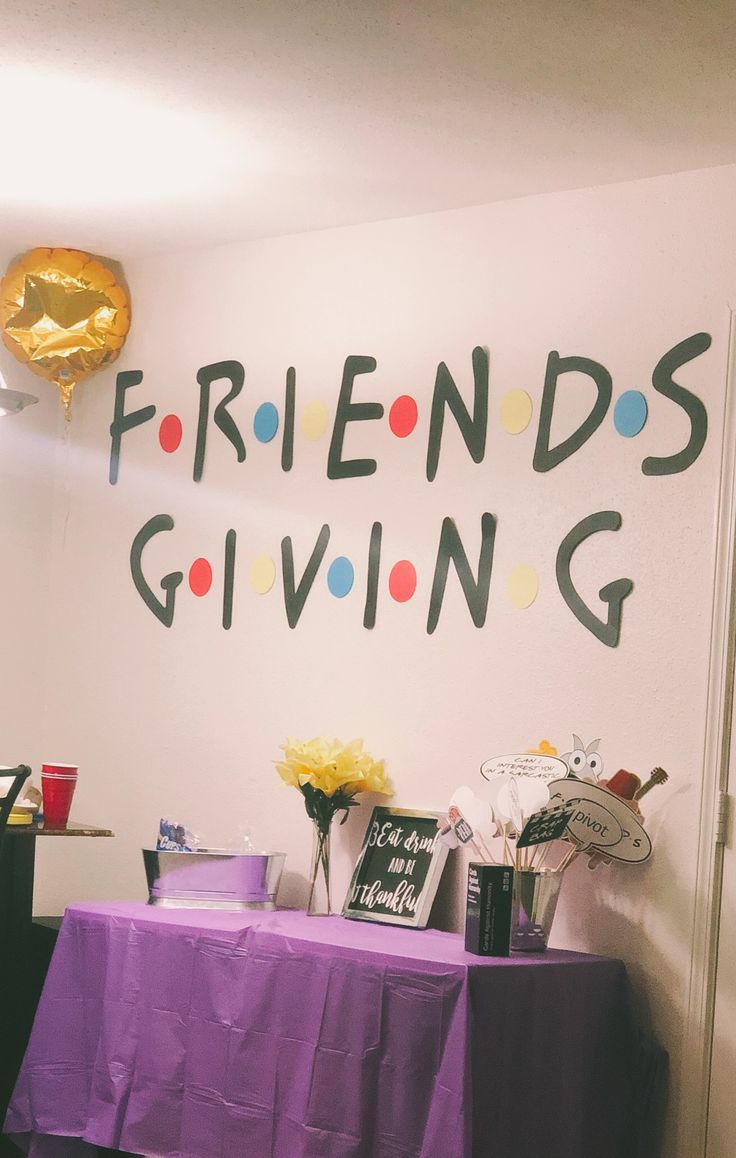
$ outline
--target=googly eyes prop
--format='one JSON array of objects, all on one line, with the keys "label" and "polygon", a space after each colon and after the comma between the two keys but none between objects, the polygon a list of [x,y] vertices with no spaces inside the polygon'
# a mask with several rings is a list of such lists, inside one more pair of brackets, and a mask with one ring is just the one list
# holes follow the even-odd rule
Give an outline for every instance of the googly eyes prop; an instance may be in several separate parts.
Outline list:
[{"label": "googly eyes prop", "polygon": [[596,781],[597,781],[601,778],[604,768],[603,761],[599,753],[593,752],[587,756],[587,764],[589,769]]},{"label": "googly eyes prop", "polygon": [[566,759],[570,772],[575,776],[579,776],[584,770],[586,766],[586,755],[584,749],[578,748],[568,754]]},{"label": "googly eyes prop", "polygon": [[591,741],[586,747],[578,735],[573,734],[573,749],[561,757],[566,764],[570,775],[578,779],[591,779],[596,783],[603,774],[603,761],[598,749],[600,738]]}]

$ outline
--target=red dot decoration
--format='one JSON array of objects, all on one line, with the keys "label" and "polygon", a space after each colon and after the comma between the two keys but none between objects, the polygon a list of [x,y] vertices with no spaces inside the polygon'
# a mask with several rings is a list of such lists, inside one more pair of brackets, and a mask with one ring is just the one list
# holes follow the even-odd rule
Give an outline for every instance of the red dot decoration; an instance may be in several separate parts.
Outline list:
[{"label": "red dot decoration", "polygon": [[197,558],[190,567],[188,579],[190,588],[193,594],[197,596],[203,596],[209,592],[212,584],[212,569],[210,564],[205,558]]},{"label": "red dot decoration", "polygon": [[395,400],[389,411],[389,425],[392,432],[397,438],[405,438],[413,432],[418,419],[418,408],[415,399],[408,395],[402,395]]},{"label": "red dot decoration", "polygon": [[162,419],[159,430],[159,440],[161,448],[167,453],[171,453],[177,450],[181,442],[182,436],[182,424],[177,415],[169,414]]},{"label": "red dot decoration", "polygon": [[412,563],[405,559],[396,563],[391,570],[389,578],[389,592],[395,601],[401,603],[408,601],[415,594],[417,583],[417,575],[416,570]]}]

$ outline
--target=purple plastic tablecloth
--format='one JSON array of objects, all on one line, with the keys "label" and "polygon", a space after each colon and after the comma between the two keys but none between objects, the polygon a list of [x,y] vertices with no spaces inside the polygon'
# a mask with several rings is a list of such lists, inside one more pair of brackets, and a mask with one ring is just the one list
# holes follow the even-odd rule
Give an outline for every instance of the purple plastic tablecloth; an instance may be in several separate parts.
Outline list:
[{"label": "purple plastic tablecloth", "polygon": [[485,959],[466,954],[459,936],[330,918],[309,918],[295,911],[237,914],[198,910],[168,910],[121,902],[72,906],[65,917],[4,1129],[31,1158],[82,1158],[96,1145],[140,1154],[198,1158],[624,1158],[632,1151],[632,1045],[623,964],[615,960],[552,950],[537,956]]}]

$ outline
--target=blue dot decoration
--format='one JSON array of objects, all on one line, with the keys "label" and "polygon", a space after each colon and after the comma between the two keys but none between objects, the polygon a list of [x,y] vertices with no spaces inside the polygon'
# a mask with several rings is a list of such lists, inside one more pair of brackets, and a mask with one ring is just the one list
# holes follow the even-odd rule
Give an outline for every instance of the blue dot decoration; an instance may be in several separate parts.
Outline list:
[{"label": "blue dot decoration", "polygon": [[614,411],[614,423],[616,431],[621,435],[628,438],[638,435],[646,423],[648,416],[648,407],[646,397],[639,391],[631,390],[622,394],[617,400]]},{"label": "blue dot decoration", "polygon": [[253,428],[256,439],[262,443],[268,443],[275,437],[279,426],[279,413],[274,403],[263,403],[258,408],[254,417]]},{"label": "blue dot decoration", "polygon": [[343,598],[351,591],[354,581],[354,569],[350,560],[345,557],[338,557],[330,565],[327,576],[328,588],[332,595],[338,598]]}]

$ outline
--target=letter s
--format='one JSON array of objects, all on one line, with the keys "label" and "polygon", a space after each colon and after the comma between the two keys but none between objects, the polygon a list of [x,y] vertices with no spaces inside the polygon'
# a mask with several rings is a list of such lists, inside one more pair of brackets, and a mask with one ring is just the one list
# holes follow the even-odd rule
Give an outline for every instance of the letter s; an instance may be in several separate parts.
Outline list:
[{"label": "letter s", "polygon": [[657,391],[681,406],[690,420],[691,430],[689,441],[682,450],[668,457],[646,457],[642,464],[642,472],[646,475],[668,475],[685,471],[699,457],[707,437],[708,423],[707,412],[703,402],[688,390],[673,381],[672,374],[683,365],[706,351],[711,346],[711,335],[702,332],[693,335],[679,343],[663,355],[652,373],[652,384]]}]

